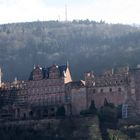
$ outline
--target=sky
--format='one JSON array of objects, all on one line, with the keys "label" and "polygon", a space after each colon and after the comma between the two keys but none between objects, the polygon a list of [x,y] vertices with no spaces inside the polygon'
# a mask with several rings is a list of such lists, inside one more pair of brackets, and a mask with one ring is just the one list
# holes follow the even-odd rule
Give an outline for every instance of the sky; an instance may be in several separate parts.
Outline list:
[{"label": "sky", "polygon": [[134,24],[140,24],[140,0],[0,0],[0,24],[20,22],[40,21],[57,20],[64,21],[65,19],[65,8],[67,4],[67,19],[70,21],[74,19],[78,19],[76,20],[82,19],[86,19],[98,21],[102,20],[108,23],[113,23]]}]

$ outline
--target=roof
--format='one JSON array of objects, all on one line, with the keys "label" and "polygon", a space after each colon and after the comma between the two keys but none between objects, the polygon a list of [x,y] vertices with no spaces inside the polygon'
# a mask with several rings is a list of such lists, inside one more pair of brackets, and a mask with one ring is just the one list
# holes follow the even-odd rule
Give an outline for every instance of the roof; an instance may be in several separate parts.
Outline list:
[{"label": "roof", "polygon": [[[53,64],[51,67],[43,68],[39,69],[42,71],[43,79],[48,78],[49,78],[49,74],[50,70],[52,67],[52,66],[54,66]],[[58,67],[60,74],[61,77],[64,76],[64,71],[65,73],[67,69],[67,65],[60,65],[62,66],[58,66]],[[33,80],[33,71],[35,70],[32,70],[31,74],[30,72],[29,80]]]},{"label": "roof", "polygon": [[81,80],[77,81],[73,81],[67,84],[68,86],[70,84],[72,88],[78,88],[86,86],[85,85],[85,81]]}]

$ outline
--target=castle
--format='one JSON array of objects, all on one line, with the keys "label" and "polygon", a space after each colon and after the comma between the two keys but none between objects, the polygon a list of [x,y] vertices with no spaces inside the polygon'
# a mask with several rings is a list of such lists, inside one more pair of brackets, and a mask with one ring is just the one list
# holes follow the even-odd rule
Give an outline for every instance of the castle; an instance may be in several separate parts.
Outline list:
[{"label": "castle", "polygon": [[52,116],[55,116],[58,109],[62,106],[65,108],[67,116],[72,115],[79,115],[82,110],[87,110],[94,99],[95,104],[98,109],[103,105],[105,100],[117,106],[122,104],[122,114],[123,118],[134,117],[140,115],[140,86],[139,88],[140,80],[140,69],[139,67],[132,69],[128,67],[124,67],[116,69],[112,69],[108,71],[101,75],[97,75],[91,71],[84,74],[85,78],[83,82],[83,80],[73,81],[71,76],[70,67],[68,64],[60,66],[54,64],[47,68],[43,68],[39,66],[35,66],[30,74],[28,81],[18,81],[15,77],[15,81],[11,83],[2,83],[1,79],[2,75],[1,69],[0,72],[0,119],[8,118],[15,119],[25,119],[40,118]]}]

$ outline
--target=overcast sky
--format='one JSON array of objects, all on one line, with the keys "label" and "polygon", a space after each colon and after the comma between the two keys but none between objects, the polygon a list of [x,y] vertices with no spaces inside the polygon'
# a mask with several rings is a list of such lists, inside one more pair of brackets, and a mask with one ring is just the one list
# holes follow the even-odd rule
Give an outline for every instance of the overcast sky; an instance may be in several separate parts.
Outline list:
[{"label": "overcast sky", "polygon": [[61,21],[65,20],[65,3],[67,6],[68,20],[79,19],[86,19],[95,20],[97,21],[104,20],[109,23],[115,23],[134,24],[132,23],[140,24],[140,0],[0,0],[0,24],[7,23],[18,22],[35,21],[39,20],[41,21],[52,20],[56,20],[60,19]]}]

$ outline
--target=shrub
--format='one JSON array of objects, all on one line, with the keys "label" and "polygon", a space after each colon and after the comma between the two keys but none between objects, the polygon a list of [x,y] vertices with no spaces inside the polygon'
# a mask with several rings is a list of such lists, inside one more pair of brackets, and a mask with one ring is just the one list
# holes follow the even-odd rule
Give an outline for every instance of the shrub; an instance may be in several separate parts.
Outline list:
[{"label": "shrub", "polygon": [[66,113],[65,108],[64,106],[60,106],[60,108],[59,106],[56,112],[56,116],[65,116],[65,111]]},{"label": "shrub", "polygon": [[88,109],[86,110],[82,110],[80,113],[80,115],[96,115],[97,114],[97,110],[95,106],[94,100],[92,100],[90,105]]}]

